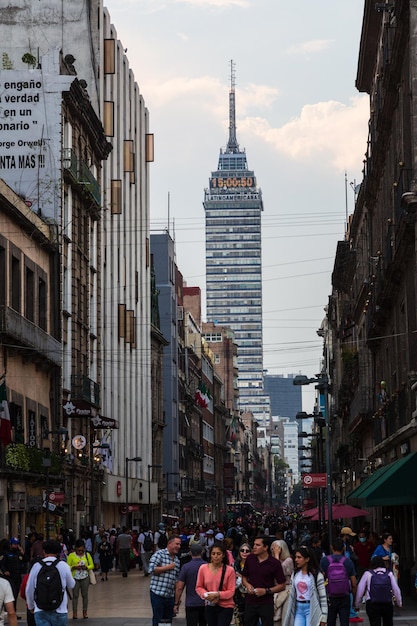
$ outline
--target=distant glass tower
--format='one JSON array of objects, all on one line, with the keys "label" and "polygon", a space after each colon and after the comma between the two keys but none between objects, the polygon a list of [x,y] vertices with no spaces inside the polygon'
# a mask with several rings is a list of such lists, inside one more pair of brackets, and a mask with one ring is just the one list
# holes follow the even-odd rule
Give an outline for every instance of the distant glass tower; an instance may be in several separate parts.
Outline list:
[{"label": "distant glass tower", "polygon": [[220,151],[217,170],[212,173],[204,198],[206,237],[206,263],[207,321],[233,328],[238,346],[238,367],[239,405],[241,412],[252,411],[258,421],[270,420],[269,398],[264,392],[263,377],[262,316],[261,214],[263,207],[261,190],[257,186],[255,173],[248,169],[245,151],[240,151],[236,136],[235,81],[234,65],[231,61],[231,88],[229,98],[229,136],[227,147]]}]

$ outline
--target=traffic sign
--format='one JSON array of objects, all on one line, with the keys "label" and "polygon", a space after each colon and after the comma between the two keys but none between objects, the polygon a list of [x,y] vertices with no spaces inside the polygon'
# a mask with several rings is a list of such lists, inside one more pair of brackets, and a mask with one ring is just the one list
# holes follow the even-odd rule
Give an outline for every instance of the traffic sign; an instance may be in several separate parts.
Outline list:
[{"label": "traffic sign", "polygon": [[321,488],[327,486],[327,477],[325,473],[309,473],[307,474],[303,474],[302,476],[303,488]]}]

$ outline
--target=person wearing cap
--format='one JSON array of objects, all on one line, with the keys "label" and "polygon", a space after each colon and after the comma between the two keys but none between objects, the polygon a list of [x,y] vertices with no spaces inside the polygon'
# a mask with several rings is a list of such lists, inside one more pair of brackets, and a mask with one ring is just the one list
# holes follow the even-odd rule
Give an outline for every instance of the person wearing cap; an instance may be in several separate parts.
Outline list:
[{"label": "person wearing cap", "polygon": [[[354,566],[355,574],[357,574],[357,566],[358,558],[354,550],[353,543],[354,538],[357,536],[355,532],[350,527],[346,526],[341,529],[340,536],[344,544],[344,554],[346,558],[351,560]],[[350,594],[350,600],[349,621],[353,623],[356,622],[364,622],[363,618],[359,617],[358,613],[354,607],[353,596],[354,595]]]},{"label": "person wearing cap", "polygon": [[195,589],[199,569],[205,562],[202,557],[203,547],[200,543],[195,543],[190,546],[191,559],[188,563],[184,564],[180,571],[179,578],[176,584],[175,594],[174,615],[178,613],[181,602],[181,598],[184,588],[186,588],[185,610],[187,626],[206,626],[205,611],[205,605],[204,600],[199,597]]},{"label": "person wearing cap", "polygon": [[161,535],[166,535],[166,536],[168,540],[168,536],[165,527],[164,523],[160,522],[158,525],[158,529],[154,534],[154,542],[155,550],[161,549],[158,546]]},{"label": "person wearing cap", "polygon": [[214,534],[214,530],[210,528],[206,531],[206,542],[205,555],[205,559],[208,560],[211,547],[212,547],[215,541]]},{"label": "person wearing cap", "polygon": [[14,605],[16,610],[16,602],[20,589],[22,579],[22,575],[24,558],[24,551],[20,544],[19,539],[13,536],[5,546],[5,549],[0,556],[0,570],[10,583],[14,597]]}]

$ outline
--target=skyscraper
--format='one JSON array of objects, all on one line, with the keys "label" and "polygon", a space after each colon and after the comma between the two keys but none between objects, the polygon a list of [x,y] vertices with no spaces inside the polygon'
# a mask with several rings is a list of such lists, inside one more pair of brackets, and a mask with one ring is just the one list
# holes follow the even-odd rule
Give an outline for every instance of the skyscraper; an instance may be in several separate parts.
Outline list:
[{"label": "skyscraper", "polygon": [[229,136],[226,148],[220,150],[217,170],[211,173],[209,188],[205,190],[204,202],[206,233],[206,261],[207,321],[233,328],[238,346],[238,382],[240,398],[240,409],[245,412],[250,410],[258,421],[269,419],[269,399],[263,388],[262,308],[261,213],[263,209],[262,194],[253,171],[249,170],[245,150],[240,150],[236,135],[235,82],[234,65],[231,61],[231,86],[229,98]]}]

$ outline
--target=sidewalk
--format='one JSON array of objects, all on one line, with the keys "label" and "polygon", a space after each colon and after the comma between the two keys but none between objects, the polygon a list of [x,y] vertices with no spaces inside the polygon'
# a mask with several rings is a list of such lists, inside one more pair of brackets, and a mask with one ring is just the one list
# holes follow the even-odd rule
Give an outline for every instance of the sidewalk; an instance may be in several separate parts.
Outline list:
[{"label": "sidewalk", "polygon": [[[69,626],[152,626],[152,614],[149,596],[149,577],[144,577],[143,572],[137,570],[130,570],[128,578],[123,578],[119,572],[109,572],[109,582],[101,582],[99,575],[97,585],[89,587],[89,595],[88,620],[80,618],[76,621],[72,619],[72,606],[70,601],[69,608]],[[417,599],[406,598],[404,608],[394,610],[394,626],[415,626],[417,622]],[[17,607],[18,614],[23,619],[18,623],[22,626],[26,626],[26,609],[23,600],[19,597]],[[173,626],[186,626],[184,604],[182,602],[179,614],[173,621]],[[360,616],[364,618],[364,622],[358,624],[358,626],[369,626],[369,622],[364,609],[360,610]],[[77,615],[82,616],[82,600],[80,596]]]}]

